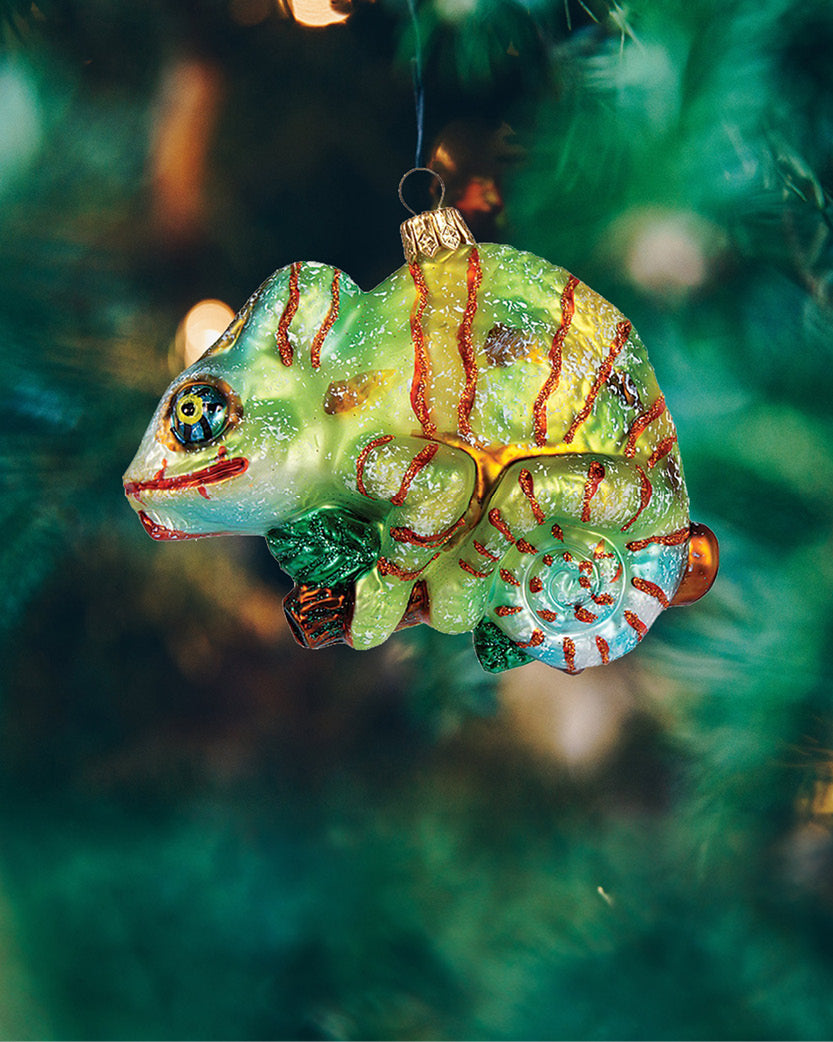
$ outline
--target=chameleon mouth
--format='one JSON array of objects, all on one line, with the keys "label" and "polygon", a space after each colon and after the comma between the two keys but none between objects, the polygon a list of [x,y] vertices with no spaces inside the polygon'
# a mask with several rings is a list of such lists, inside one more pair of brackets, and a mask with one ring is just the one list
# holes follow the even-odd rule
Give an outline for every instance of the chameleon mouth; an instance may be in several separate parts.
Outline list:
[{"label": "chameleon mouth", "polygon": [[244,457],[235,457],[228,459],[222,459],[206,467],[188,474],[171,477],[164,477],[164,469],[152,479],[137,482],[131,481],[123,482],[126,496],[135,496],[144,491],[161,491],[179,489],[197,488],[229,479],[243,473],[248,469],[249,461]]},{"label": "chameleon mouth", "polygon": [[232,535],[233,533],[225,532],[188,533],[177,529],[169,528],[157,522],[153,521],[145,511],[139,510],[138,515],[139,519],[147,532],[154,540],[166,541],[204,538],[212,536]]}]

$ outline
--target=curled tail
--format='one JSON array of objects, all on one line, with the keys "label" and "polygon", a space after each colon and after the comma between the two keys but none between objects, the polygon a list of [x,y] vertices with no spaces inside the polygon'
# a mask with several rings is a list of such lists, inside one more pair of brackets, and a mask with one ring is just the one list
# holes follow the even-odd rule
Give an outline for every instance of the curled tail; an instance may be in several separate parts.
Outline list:
[{"label": "curled tail", "polygon": [[482,665],[493,672],[524,663],[531,656],[573,674],[588,666],[606,664],[633,649],[674,596],[688,558],[688,529],[653,539],[629,540],[568,519],[551,517],[509,547],[494,577],[484,617],[475,632],[475,646]]}]

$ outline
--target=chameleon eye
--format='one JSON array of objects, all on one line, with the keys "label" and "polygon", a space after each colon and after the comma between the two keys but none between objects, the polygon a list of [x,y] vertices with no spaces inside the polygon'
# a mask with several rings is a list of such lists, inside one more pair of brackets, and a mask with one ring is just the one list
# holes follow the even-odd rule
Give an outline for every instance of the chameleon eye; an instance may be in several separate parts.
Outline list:
[{"label": "chameleon eye", "polygon": [[177,441],[184,446],[193,447],[207,443],[221,435],[229,423],[229,400],[221,389],[211,384],[193,384],[180,390],[172,399],[170,422],[172,432]]}]

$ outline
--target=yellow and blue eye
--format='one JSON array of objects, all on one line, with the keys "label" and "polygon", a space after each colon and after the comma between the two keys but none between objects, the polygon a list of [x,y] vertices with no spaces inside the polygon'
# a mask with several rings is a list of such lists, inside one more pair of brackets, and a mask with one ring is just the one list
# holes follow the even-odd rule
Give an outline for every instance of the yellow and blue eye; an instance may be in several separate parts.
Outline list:
[{"label": "yellow and blue eye", "polygon": [[172,400],[170,423],[172,433],[180,444],[190,447],[199,446],[218,438],[227,427],[229,420],[229,402],[225,393],[219,388],[210,384],[193,384],[178,391]]}]

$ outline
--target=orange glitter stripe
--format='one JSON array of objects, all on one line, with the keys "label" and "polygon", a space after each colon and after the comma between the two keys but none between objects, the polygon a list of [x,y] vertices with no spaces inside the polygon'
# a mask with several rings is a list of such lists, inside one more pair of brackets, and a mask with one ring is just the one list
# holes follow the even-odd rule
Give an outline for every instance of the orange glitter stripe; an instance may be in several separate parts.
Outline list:
[{"label": "orange glitter stripe", "polygon": [[504,568],[500,568],[499,574],[502,580],[507,583],[517,587],[521,587],[521,582],[510,572]]},{"label": "orange glitter stripe", "polygon": [[631,627],[637,632],[639,641],[641,641],[644,636],[647,632],[648,627],[646,625],[634,612],[627,610],[624,613],[626,620]]},{"label": "orange glitter stripe", "polygon": [[502,605],[495,607],[494,611],[497,616],[502,617],[514,615],[522,611],[522,606],[513,606]]},{"label": "orange glitter stripe", "polygon": [[366,462],[369,455],[374,449],[393,440],[394,435],[386,435],[375,439],[364,446],[356,460],[357,489],[359,493],[369,498],[372,498],[366,490],[363,479]]},{"label": "orange glitter stripe", "polygon": [[481,572],[476,570],[475,568],[463,559],[459,559],[458,564],[463,570],[474,577],[483,579],[492,575],[493,569]]},{"label": "orange glitter stripe", "polygon": [[561,296],[561,323],[553,338],[549,354],[551,371],[536,399],[533,408],[533,418],[535,438],[537,446],[543,446],[547,440],[547,404],[552,393],[557,386],[561,372],[563,343],[569,329],[574,313],[574,291],[579,282],[574,276],[570,276]]},{"label": "orange glitter stripe", "polygon": [[660,394],[659,398],[644,412],[637,417],[630,429],[624,453],[625,458],[632,458],[636,451],[636,441],[646,428],[666,410],[664,395]]},{"label": "orange glitter stripe", "polygon": [[637,511],[634,515],[620,530],[624,532],[631,527],[649,503],[652,497],[653,489],[650,481],[642,468],[637,466],[641,478],[640,505]]},{"label": "orange glitter stripe", "polygon": [[410,528],[402,526],[395,526],[390,529],[390,535],[397,542],[429,547],[439,546],[448,540],[453,533],[466,522],[462,516],[457,521],[441,532],[425,536],[419,534]]},{"label": "orange glitter stripe", "polygon": [[295,262],[291,266],[289,285],[289,296],[279,321],[276,337],[276,343],[282,363],[286,366],[291,366],[293,359],[293,349],[288,336],[289,327],[298,307],[300,296],[298,283],[301,266],[301,262]]},{"label": "orange glitter stripe", "polygon": [[477,293],[482,281],[482,273],[478,251],[475,246],[469,254],[467,276],[467,302],[457,335],[458,350],[463,364],[465,375],[465,385],[461,393],[458,408],[458,421],[460,434],[465,437],[472,434],[470,415],[475,400],[478,371],[472,343],[472,326],[477,307]]},{"label": "orange glitter stripe", "polygon": [[563,439],[564,443],[571,443],[578,429],[585,421],[591,413],[597,394],[609,377],[616,358],[620,353],[630,334],[632,326],[628,320],[623,320],[618,324],[615,337],[608,354],[598,371],[592,387],[586,398],[584,405],[574,419]]},{"label": "orange glitter stripe", "polygon": [[529,588],[530,592],[535,593],[540,593],[543,589],[543,582],[539,576],[533,576],[529,581]]},{"label": "orange glitter stripe", "polygon": [[584,623],[591,623],[596,621],[599,616],[580,606],[574,606],[574,615],[577,620]]},{"label": "orange glitter stripe", "polygon": [[510,530],[507,524],[500,514],[499,508],[494,508],[488,512],[488,521],[510,542],[515,544],[515,539]]},{"label": "orange glitter stripe", "polygon": [[546,609],[536,610],[535,614],[545,621],[550,622],[554,622],[558,620],[559,616],[557,611]]},{"label": "orange glitter stripe", "polygon": [[403,477],[399,490],[390,500],[393,505],[399,506],[404,503],[411,484],[417,475],[435,456],[439,448],[438,443],[431,443],[421,450],[411,461]]},{"label": "orange glitter stripe", "polygon": [[382,576],[393,575],[402,580],[410,580],[414,579],[434,560],[440,555],[437,553],[425,564],[414,570],[407,570],[383,557],[380,557],[377,562],[377,569]]},{"label": "orange glitter stripe", "polygon": [[320,354],[321,348],[330,330],[338,317],[339,309],[339,281],[341,272],[335,268],[331,285],[331,301],[329,309],[320,328],[313,339],[311,347],[311,364],[314,369],[318,369],[320,365]]},{"label": "orange glitter stripe", "polygon": [[609,664],[609,646],[607,642],[604,638],[597,636],[595,639],[597,647],[600,653],[603,664]]},{"label": "orange glitter stripe", "polygon": [[430,376],[430,369],[422,321],[428,298],[428,289],[423,272],[417,263],[413,263],[408,266],[418,293],[410,314],[410,325],[414,350],[414,373],[411,386],[410,398],[413,411],[420,423],[424,434],[432,436],[436,433],[436,426],[430,416],[426,398],[427,386]]},{"label": "orange glitter stripe", "polygon": [[544,513],[537,501],[534,494],[534,487],[533,478],[530,472],[526,469],[521,469],[519,476],[519,486],[529,502],[534,517],[537,524],[542,524],[545,519]]},{"label": "orange glitter stripe", "polygon": [[670,452],[677,440],[676,435],[670,435],[663,439],[654,450],[649,459],[647,465],[650,470],[663,458]]},{"label": "orange glitter stripe", "polygon": [[500,556],[492,553],[484,546],[479,542],[473,539],[473,547],[479,554],[495,562],[500,560]]},{"label": "orange glitter stripe", "polygon": [[525,642],[516,642],[516,647],[523,649],[540,646],[544,641],[544,636],[543,632],[537,629],[534,629],[529,641]]},{"label": "orange glitter stripe", "polygon": [[573,640],[567,637],[563,637],[562,644],[566,667],[568,672],[573,673],[575,672],[575,645]]},{"label": "orange glitter stripe", "polygon": [[599,461],[593,460],[590,464],[588,471],[588,477],[584,488],[581,518],[582,522],[589,522],[590,518],[590,501],[596,493],[601,482],[605,476],[605,468]]},{"label": "orange glitter stripe", "polygon": [[677,530],[666,535],[650,536],[643,539],[632,541],[626,544],[627,549],[635,552],[643,549],[653,543],[657,543],[668,546],[680,545],[688,540],[689,536],[689,528],[685,527]]},{"label": "orange glitter stripe", "polygon": [[632,585],[638,590],[655,598],[659,601],[663,608],[669,608],[669,601],[663,590],[657,584],[640,577],[636,576],[631,579]]}]

